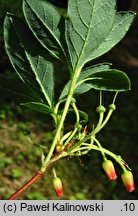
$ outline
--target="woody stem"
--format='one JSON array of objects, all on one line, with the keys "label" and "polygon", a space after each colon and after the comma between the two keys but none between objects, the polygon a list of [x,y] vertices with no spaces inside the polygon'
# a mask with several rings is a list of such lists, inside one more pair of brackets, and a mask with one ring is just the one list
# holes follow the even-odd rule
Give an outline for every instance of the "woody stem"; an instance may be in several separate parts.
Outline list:
[{"label": "woody stem", "polygon": [[29,188],[27,187],[29,187],[40,178],[43,174],[43,172],[39,170],[30,180],[17,191],[9,198],[7,199],[10,200],[14,200],[18,197],[25,191]]},{"label": "woody stem", "polygon": [[[17,198],[25,191],[33,184],[44,174],[44,171],[40,170],[38,170],[38,172],[26,183],[17,191],[10,197],[9,196],[8,200],[15,200]],[[47,167],[45,171],[48,171],[51,167],[53,164],[54,163],[50,163]]]}]

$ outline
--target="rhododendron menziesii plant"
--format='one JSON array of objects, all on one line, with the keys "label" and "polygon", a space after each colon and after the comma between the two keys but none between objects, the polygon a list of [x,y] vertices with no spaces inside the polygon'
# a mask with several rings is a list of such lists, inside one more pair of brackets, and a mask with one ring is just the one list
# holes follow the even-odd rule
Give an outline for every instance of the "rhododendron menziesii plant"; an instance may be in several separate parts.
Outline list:
[{"label": "rhododendron menziesii plant", "polygon": [[[12,65],[21,81],[18,84],[19,89],[14,88],[14,83],[8,85],[20,98],[21,105],[50,116],[53,120],[54,128],[53,135],[53,140],[49,149],[44,146],[40,145],[42,162],[40,169],[29,181],[9,198],[11,200],[16,198],[55,164],[59,159],[68,158],[90,154],[94,151],[99,151],[104,161],[103,167],[110,181],[117,178],[114,168],[113,161],[117,162],[120,166],[124,173],[130,170],[122,158],[104,147],[97,137],[98,133],[102,130],[112,115],[116,108],[115,104],[118,93],[130,90],[131,86],[130,80],[124,72],[113,68],[111,63],[103,62],[105,63],[94,64],[93,61],[109,51],[124,37],[135,17],[135,13],[130,11],[126,12],[116,12],[116,0],[68,0],[67,14],[63,16],[52,4],[45,0],[23,0],[23,11],[25,19],[23,21],[19,18],[12,14],[7,13],[4,23],[4,31],[5,47]],[[99,119],[96,124],[92,124],[86,112],[78,109],[77,96],[81,96],[81,94],[89,91],[93,92],[93,89],[99,91],[99,103],[96,110]],[[61,91],[55,98],[55,84],[56,74],[55,69],[59,60],[65,67],[70,78]],[[103,90],[106,97],[106,91],[110,91],[113,98],[111,104],[105,108],[103,104],[102,97]],[[67,130],[66,116],[73,112],[77,117],[71,130]],[[58,196],[62,196],[60,179],[56,177],[53,182],[54,188]],[[132,185],[132,179],[127,180],[126,174],[121,177],[125,185]],[[91,123],[92,127],[87,127],[88,123]],[[0,77],[5,81],[6,77]],[[60,79],[63,77],[61,73]],[[93,94],[90,99],[92,101]],[[135,188],[131,188],[130,192]]]}]

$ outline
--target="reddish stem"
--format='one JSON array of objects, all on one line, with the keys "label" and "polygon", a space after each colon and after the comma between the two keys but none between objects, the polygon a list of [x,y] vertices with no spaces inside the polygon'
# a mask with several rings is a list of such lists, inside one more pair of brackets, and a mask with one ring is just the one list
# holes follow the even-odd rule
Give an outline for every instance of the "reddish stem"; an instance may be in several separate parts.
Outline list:
[{"label": "reddish stem", "polygon": [[[43,173],[40,169],[30,180],[17,191],[9,198],[7,199],[10,200],[14,200],[18,197],[26,190],[35,182],[42,176],[44,172]],[[50,168],[51,168],[51,167],[53,163],[52,163],[48,165],[46,171]]]},{"label": "reddish stem", "polygon": [[9,198],[7,199],[10,200],[14,200],[21,195],[24,191],[28,189],[28,187],[29,187],[38,179],[43,175],[43,172],[39,170],[30,180],[17,191]]}]

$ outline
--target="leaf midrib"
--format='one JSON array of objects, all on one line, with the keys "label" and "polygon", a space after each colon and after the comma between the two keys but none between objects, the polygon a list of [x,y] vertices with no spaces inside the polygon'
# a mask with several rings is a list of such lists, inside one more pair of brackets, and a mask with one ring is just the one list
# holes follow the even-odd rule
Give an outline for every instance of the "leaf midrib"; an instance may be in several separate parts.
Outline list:
[{"label": "leaf midrib", "polygon": [[[90,31],[92,24],[93,15],[95,7],[95,0],[94,0],[94,4],[92,10],[90,22],[90,28],[88,28],[86,36],[85,41],[83,45],[82,49],[80,53],[80,57],[78,59],[76,63],[75,70],[77,70],[79,63],[83,54],[83,52],[86,46],[86,43],[88,39],[90,32]],[[79,4],[78,5],[78,0],[77,1],[77,8]],[[83,66],[82,64],[81,69]]]},{"label": "leaf midrib", "polygon": [[[28,4],[28,5],[33,12],[36,16],[48,30],[58,44],[62,51],[65,57],[67,58],[66,54],[63,47],[62,46],[60,42],[57,38],[56,36],[55,38],[55,36],[47,25],[45,25],[45,23],[43,21],[35,11],[29,4],[27,1],[26,4]],[[45,47],[39,38],[38,39],[44,48],[45,48]],[[52,50],[53,55],[57,57],[57,55],[53,53],[53,52]]]},{"label": "leaf midrib", "polygon": [[[18,39],[21,44],[21,46],[24,51],[27,62],[28,60],[28,65],[30,63],[31,66],[30,60],[26,57],[28,57],[28,55],[23,46],[22,45],[22,44],[19,37],[17,33],[14,24],[13,26],[13,22],[10,16],[9,19],[11,23],[11,24],[13,27],[16,35]],[[17,73],[21,79],[22,81],[26,83],[26,80],[25,82],[24,77],[21,76],[19,72],[18,74],[18,71],[16,69],[13,64],[12,64],[15,70],[16,71],[17,71]],[[34,89],[39,90],[37,89],[36,88],[32,83],[28,82],[27,85],[29,83]],[[38,84],[40,87],[42,89],[40,84],[38,81]],[[30,76],[31,74],[26,71],[26,74],[27,72]],[[44,92],[42,91],[44,95],[45,96]],[[32,68],[32,67],[30,69],[34,70]],[[32,76],[31,76],[32,78],[34,77]],[[36,73],[35,76],[36,78]]]},{"label": "leaf midrib", "polygon": [[[41,85],[41,80],[40,79],[37,75],[37,73],[35,69],[29,56],[27,52],[25,51],[28,61],[29,59],[30,65],[35,75],[36,79],[37,80],[42,91],[50,107],[52,107],[52,104],[47,94],[46,93],[44,88],[42,84]],[[37,65],[38,64],[40,56],[39,56],[37,61]]]}]

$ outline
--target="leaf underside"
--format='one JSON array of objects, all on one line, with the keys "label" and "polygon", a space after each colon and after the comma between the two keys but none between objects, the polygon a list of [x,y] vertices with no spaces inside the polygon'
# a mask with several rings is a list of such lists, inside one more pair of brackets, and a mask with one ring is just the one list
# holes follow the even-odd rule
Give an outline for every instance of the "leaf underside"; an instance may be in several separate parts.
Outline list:
[{"label": "leaf underside", "polygon": [[44,48],[53,56],[59,59],[60,59],[64,58],[66,54],[62,45],[60,39],[62,36],[62,26],[65,24],[61,21],[63,20],[60,14],[56,8],[48,2],[43,0],[24,0],[23,3],[23,9],[24,15],[28,24],[28,25],[32,31],[32,32],[39,41]]},{"label": "leaf underside", "polygon": [[[53,64],[48,58],[47,60],[47,56],[45,52],[32,35],[30,31],[24,23],[18,18],[12,15],[8,14],[5,19],[4,25],[5,29],[4,28],[5,38],[5,45],[7,52],[12,64],[15,69],[17,73],[24,83],[28,84],[28,86],[32,92],[36,92],[36,94],[39,94],[37,98],[37,101],[47,101],[48,105],[52,106],[54,98],[53,91],[54,93],[54,69]],[[31,42],[30,40],[28,44],[28,38],[31,38]],[[35,48],[34,46],[35,43]]]},{"label": "leaf underside", "polygon": [[113,69],[109,69],[111,70],[108,70],[96,73],[90,76],[89,79],[84,82],[78,87],[76,88],[75,93],[76,94],[84,93],[85,92],[91,89],[101,90],[106,91],[116,91],[121,92],[125,91],[130,90],[130,81],[128,77],[124,72]]},{"label": "leaf underside", "polygon": [[[80,118],[80,122],[83,123],[87,123],[88,121],[88,114],[85,112],[81,110],[77,110],[79,111]],[[68,113],[74,113],[76,112],[72,109],[67,110],[70,112]]]},{"label": "leaf underside", "polygon": [[102,55],[108,51],[120,41],[124,36],[128,30],[134,18],[135,14],[132,12],[124,12],[116,13],[116,0],[69,0],[68,9],[68,13],[66,21],[66,40],[68,47],[70,59],[72,66],[73,70],[80,68],[82,68],[85,63],[98,57]]},{"label": "leaf underside", "polygon": [[[110,91],[125,91],[130,90],[131,87],[130,80],[127,75],[123,72],[118,70],[112,69],[110,69],[111,64],[105,64],[107,63],[103,64],[99,64],[95,65],[92,67],[87,68],[82,71],[77,81],[76,87],[74,93],[75,94],[81,94],[86,92],[92,89]],[[69,90],[71,82],[70,80],[65,86],[61,94],[59,99],[62,100],[68,95]]]},{"label": "leaf underside", "polygon": [[28,103],[24,103],[20,104],[22,105],[29,108],[42,113],[48,114],[52,114],[53,112],[53,110],[48,106],[42,103],[38,102],[26,102]]}]

